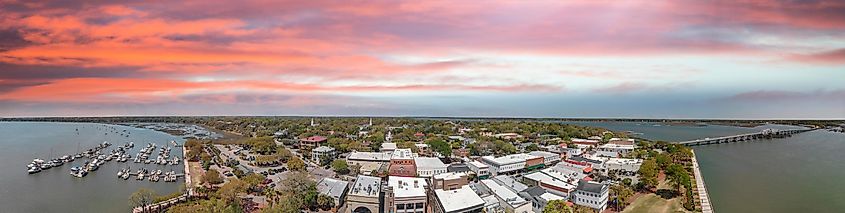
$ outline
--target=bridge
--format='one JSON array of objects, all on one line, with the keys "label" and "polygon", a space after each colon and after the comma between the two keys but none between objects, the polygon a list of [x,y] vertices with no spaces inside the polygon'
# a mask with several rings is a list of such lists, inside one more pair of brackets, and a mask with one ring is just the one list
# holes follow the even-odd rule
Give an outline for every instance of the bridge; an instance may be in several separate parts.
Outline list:
[{"label": "bridge", "polygon": [[766,129],[760,132],[743,134],[730,136],[726,136],[713,138],[707,138],[688,141],[677,142],[676,144],[679,144],[689,146],[693,146],[714,144],[731,143],[763,139],[780,138],[793,136],[792,135],[809,131],[816,130],[814,129],[796,129],[784,130]]}]

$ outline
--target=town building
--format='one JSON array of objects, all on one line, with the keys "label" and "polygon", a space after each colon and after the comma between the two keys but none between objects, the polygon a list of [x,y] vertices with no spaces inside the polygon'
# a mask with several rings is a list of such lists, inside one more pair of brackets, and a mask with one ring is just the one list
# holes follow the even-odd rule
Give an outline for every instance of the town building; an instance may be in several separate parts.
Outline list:
[{"label": "town building", "polygon": [[635,147],[634,143],[628,144],[612,143],[608,143],[598,147],[596,150],[596,154],[599,156],[610,157],[622,157],[627,155],[634,151]]},{"label": "town building", "polygon": [[[319,165],[321,165],[329,163],[334,159],[336,155],[336,151],[334,148],[326,146],[322,146],[312,149],[311,151],[311,160]],[[324,161],[329,161],[327,162],[322,162]]]},{"label": "town building", "polygon": [[606,209],[608,200],[609,192],[609,187],[605,184],[584,180],[580,180],[575,192],[574,197],[575,204],[589,207],[598,211],[598,212],[602,212]]},{"label": "town building", "polygon": [[489,166],[488,165],[478,161],[472,161],[467,164],[467,165],[471,171],[475,173],[477,178],[481,180],[489,178],[490,176]]},{"label": "town building", "polygon": [[490,167],[490,173],[494,175],[505,173],[514,173],[518,171],[528,170],[532,170],[544,167],[543,161],[542,157],[521,153],[514,154],[496,158],[492,156],[484,156],[481,160]]},{"label": "town building", "polygon": [[347,191],[349,183],[346,181],[339,180],[331,178],[324,178],[317,183],[317,191],[321,194],[326,195],[334,199],[334,207],[338,208],[343,205],[346,198]]},{"label": "town building", "polygon": [[450,173],[445,173],[434,175],[431,180],[432,180],[431,185],[433,189],[437,189],[450,190],[459,188],[468,184],[469,183],[468,178],[466,174],[448,172]]},{"label": "town building", "polygon": [[321,144],[327,141],[327,138],[322,136],[312,136],[300,140],[300,149],[309,150],[321,146]]},{"label": "town building", "polygon": [[491,179],[487,180],[481,180],[481,184],[485,189],[487,191],[497,199],[499,204],[500,208],[504,209],[504,212],[523,213],[533,212],[532,204],[520,196],[518,194],[514,189],[508,186]]},{"label": "town building", "polygon": [[385,142],[387,143],[382,143],[381,146],[380,151],[382,152],[391,153],[397,149],[397,144],[395,143],[389,143]]},{"label": "town building", "polygon": [[347,156],[347,163],[350,165],[356,165],[360,166],[360,172],[364,174],[368,174],[379,169],[380,168],[389,164],[391,159],[392,153],[370,152],[354,152],[354,151]]},{"label": "town building", "polygon": [[388,184],[384,191],[385,195],[384,208],[385,212],[402,213],[425,213],[428,207],[427,184],[426,180],[422,178],[391,176],[388,179]]},{"label": "town building", "polygon": [[572,138],[570,141],[575,144],[585,145],[587,146],[596,147],[600,141],[598,140],[583,139],[577,138]]},{"label": "town building", "polygon": [[499,133],[501,134],[497,134],[493,135],[493,137],[505,140],[510,140],[522,138],[523,136],[516,133]]},{"label": "town building", "polygon": [[560,162],[561,158],[560,154],[552,153],[553,152],[539,151],[533,151],[527,154],[534,156],[541,157],[543,158],[543,164],[546,166],[551,166],[559,162]]},{"label": "town building", "polygon": [[535,213],[542,213],[544,208],[550,201],[555,200],[566,200],[566,198],[548,192],[543,188],[534,186],[536,187],[531,187],[519,193],[520,196],[532,203],[532,208]]},{"label": "town building", "polygon": [[380,178],[368,176],[359,175],[347,194],[346,199],[346,213],[377,213],[381,212],[381,199],[382,183]]},{"label": "town building", "polygon": [[415,156],[410,149],[395,149],[391,156],[390,165],[387,173],[391,176],[414,177],[417,175],[416,165],[414,158]]},{"label": "town building", "polygon": [[434,202],[431,203],[433,213],[482,213],[486,202],[480,198],[469,186],[465,185],[455,189],[434,189]]},{"label": "town building", "polygon": [[416,168],[416,172],[417,176],[424,177],[430,177],[437,174],[446,173],[448,166],[441,161],[437,158],[429,157],[415,157],[414,161]]}]

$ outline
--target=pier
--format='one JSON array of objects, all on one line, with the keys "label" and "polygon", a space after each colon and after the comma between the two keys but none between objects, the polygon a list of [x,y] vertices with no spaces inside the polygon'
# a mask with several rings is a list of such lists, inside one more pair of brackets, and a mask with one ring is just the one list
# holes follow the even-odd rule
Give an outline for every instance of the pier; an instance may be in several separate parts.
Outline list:
[{"label": "pier", "polygon": [[688,141],[677,142],[675,143],[687,146],[692,146],[705,145],[716,144],[731,143],[763,139],[779,138],[788,137],[792,136],[792,135],[809,131],[816,130],[814,129],[801,129],[781,130],[767,129],[760,132],[721,137],[700,139]]},{"label": "pier", "polygon": [[151,204],[146,206],[133,208],[132,212],[134,213],[153,212],[162,212],[171,206],[189,200],[190,197],[188,193],[186,193],[176,197],[167,200],[156,203]]}]

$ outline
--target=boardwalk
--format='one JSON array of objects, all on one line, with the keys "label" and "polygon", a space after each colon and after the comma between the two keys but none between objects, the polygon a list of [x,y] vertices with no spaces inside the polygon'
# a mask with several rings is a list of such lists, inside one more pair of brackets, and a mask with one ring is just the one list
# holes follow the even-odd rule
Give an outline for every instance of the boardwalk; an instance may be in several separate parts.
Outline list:
[{"label": "boardwalk", "polygon": [[143,207],[138,207],[134,208],[132,212],[134,213],[151,212],[162,212],[169,207],[176,204],[187,201],[189,199],[189,195],[186,193],[176,197],[160,202],[156,203]]},{"label": "boardwalk", "polygon": [[696,184],[696,190],[699,196],[701,207],[702,213],[714,213],[706,187],[705,183],[700,171],[699,165],[695,156],[694,149],[693,152],[693,156],[692,161],[694,169],[694,176]]}]

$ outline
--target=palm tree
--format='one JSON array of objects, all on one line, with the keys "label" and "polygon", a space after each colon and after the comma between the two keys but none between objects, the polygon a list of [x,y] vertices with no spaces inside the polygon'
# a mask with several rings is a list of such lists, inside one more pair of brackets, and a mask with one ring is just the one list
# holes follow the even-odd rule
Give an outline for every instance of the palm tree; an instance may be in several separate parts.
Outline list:
[{"label": "palm tree", "polygon": [[621,211],[621,208],[624,208],[624,205],[627,204],[628,199],[633,195],[633,190],[621,184],[615,184],[610,187],[611,194],[614,200],[615,200],[614,205],[614,209],[617,211]]}]

